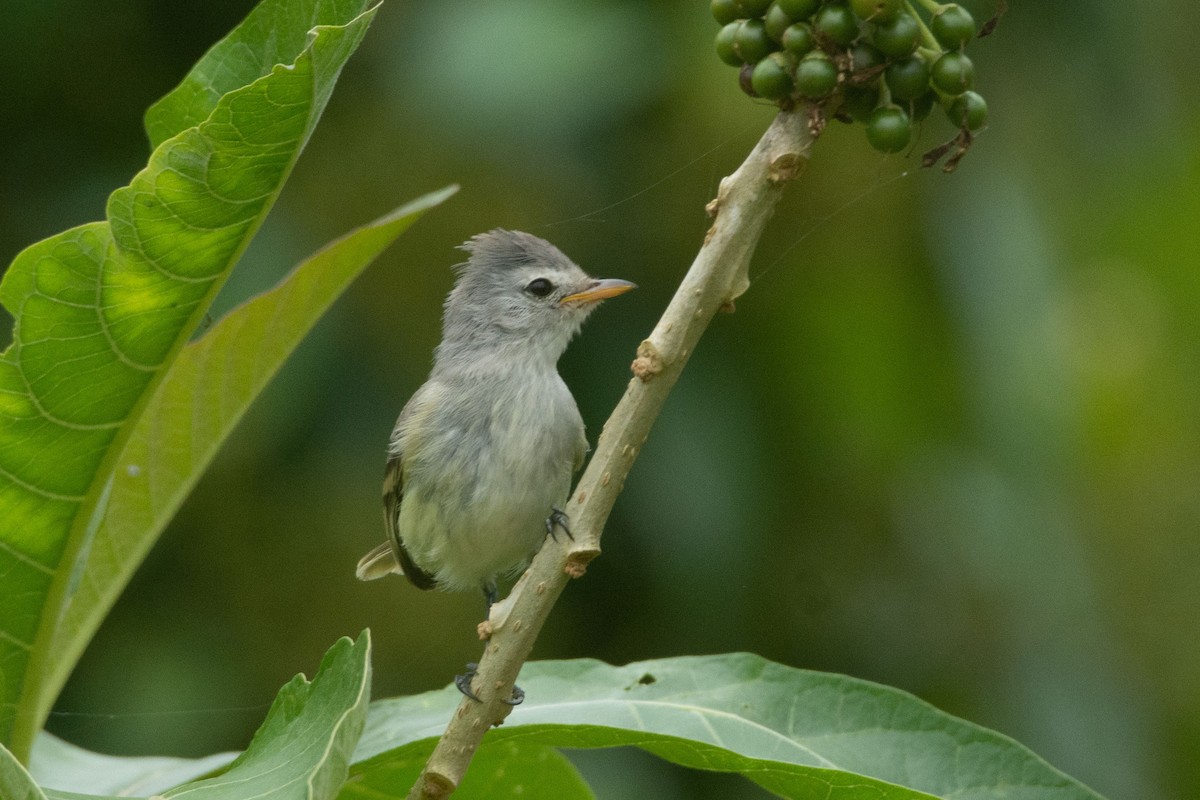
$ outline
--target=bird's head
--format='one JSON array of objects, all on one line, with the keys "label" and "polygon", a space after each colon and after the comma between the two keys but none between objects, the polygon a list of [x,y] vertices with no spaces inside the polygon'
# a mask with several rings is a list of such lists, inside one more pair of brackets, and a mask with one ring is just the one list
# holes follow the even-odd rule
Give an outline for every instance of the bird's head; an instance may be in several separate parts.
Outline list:
[{"label": "bird's head", "polygon": [[593,279],[549,242],[527,233],[498,229],[475,236],[460,247],[471,255],[466,262],[457,266],[457,281],[445,304],[444,345],[471,347],[482,353],[498,348],[528,348],[530,355],[541,352],[555,362],[587,317],[601,301],[636,288],[634,284],[620,279]]}]

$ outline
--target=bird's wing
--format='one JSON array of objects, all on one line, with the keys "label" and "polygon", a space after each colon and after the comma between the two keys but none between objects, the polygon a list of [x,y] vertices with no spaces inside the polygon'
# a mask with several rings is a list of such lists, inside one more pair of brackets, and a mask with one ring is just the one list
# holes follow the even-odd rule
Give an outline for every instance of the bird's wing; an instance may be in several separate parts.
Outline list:
[{"label": "bird's wing", "polygon": [[405,575],[413,585],[422,590],[429,590],[435,588],[435,581],[431,575],[415,565],[405,547],[398,528],[400,506],[403,494],[403,455],[399,452],[393,452],[386,465],[383,487],[383,501],[386,533],[391,547],[396,565],[393,570]]},{"label": "bird's wing", "polygon": [[398,418],[389,447],[389,452],[382,489],[385,528],[387,540],[367,553],[359,562],[356,573],[360,580],[373,580],[393,573],[405,575],[417,588],[425,590],[434,588],[435,582],[432,576],[414,564],[404,545],[398,529],[398,522],[400,507],[403,496],[403,467],[404,455],[398,433],[417,407],[422,392],[418,392],[406,405]]},{"label": "bird's wing", "polygon": [[385,471],[383,490],[384,522],[387,539],[381,544],[373,548],[359,560],[355,575],[359,580],[368,581],[377,579],[390,574],[410,575],[416,573],[408,573],[406,561],[407,553],[403,559],[397,557],[403,550],[397,529],[397,519],[402,496],[402,478],[401,455],[397,454],[389,457]]}]

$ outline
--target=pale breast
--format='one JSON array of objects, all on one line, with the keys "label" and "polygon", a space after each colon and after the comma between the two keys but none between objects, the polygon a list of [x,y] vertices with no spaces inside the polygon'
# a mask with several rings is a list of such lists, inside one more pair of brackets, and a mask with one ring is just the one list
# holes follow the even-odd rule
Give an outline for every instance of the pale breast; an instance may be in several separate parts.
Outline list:
[{"label": "pale breast", "polygon": [[522,566],[545,537],[545,519],[565,502],[583,436],[583,424],[573,399],[556,372],[551,376],[498,376],[493,379],[479,378],[472,387],[438,386],[436,410],[420,416],[420,422],[404,435],[405,495],[400,511],[399,532],[415,562],[448,588],[469,588]]}]

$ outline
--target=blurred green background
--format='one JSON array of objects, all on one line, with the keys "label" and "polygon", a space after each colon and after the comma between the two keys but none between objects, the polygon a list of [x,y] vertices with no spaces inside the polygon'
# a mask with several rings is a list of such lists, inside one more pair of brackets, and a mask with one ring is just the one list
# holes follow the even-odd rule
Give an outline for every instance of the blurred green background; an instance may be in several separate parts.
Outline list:
[{"label": "blurred green background", "polygon": [[[616,661],[747,649],[794,666],[847,673],[905,688],[955,714],[1006,732],[1111,798],[1198,798],[1200,788],[1200,142],[1190,2],[1016,3],[994,36],[971,45],[992,123],[954,175],[918,170],[919,153],[953,133],[935,112],[911,158],[872,152],[860,128],[831,124],[805,176],[787,195],[755,256],[753,288],[710,330],[656,426],[605,533],[605,555],[562,598],[534,656]],[[708,224],[702,208],[770,121],[772,109],[740,94],[733,71],[714,58],[707,2],[608,0],[436,3],[389,0],[342,80],[281,201],[219,301],[218,312],[264,288],[323,242],[427,190],[458,181],[463,192],[420,222],[348,292],[252,410],[105,623],[62,696],[49,728],[75,742],[104,752],[197,754],[243,747],[278,686],[297,671],[311,672],[336,636],[374,629],[378,697],[438,688],[478,652],[479,597],[418,592],[402,580],[360,585],[352,575],[357,556],[382,539],[378,495],[384,444],[400,406],[426,376],[458,242],[498,225],[547,236],[593,274],[636,280],[642,289],[602,308],[560,365],[594,436],[627,382],[629,361],[690,262]],[[57,230],[102,217],[105,198],[146,161],[140,114],[251,8],[251,0],[188,3],[154,0],[7,2],[0,69],[0,261]],[[572,754],[601,797],[762,797],[741,779],[686,773],[635,752]],[[981,21],[992,6],[968,3]]]}]

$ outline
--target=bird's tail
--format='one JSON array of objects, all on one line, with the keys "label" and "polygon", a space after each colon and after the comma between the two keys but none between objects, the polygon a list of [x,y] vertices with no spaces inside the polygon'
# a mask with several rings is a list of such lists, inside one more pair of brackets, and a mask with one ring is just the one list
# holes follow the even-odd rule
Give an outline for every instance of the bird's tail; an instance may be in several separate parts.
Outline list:
[{"label": "bird's tail", "polygon": [[402,568],[396,560],[393,548],[390,542],[385,542],[369,551],[359,562],[356,571],[356,576],[359,580],[366,581],[374,580],[390,574],[403,574]]}]

